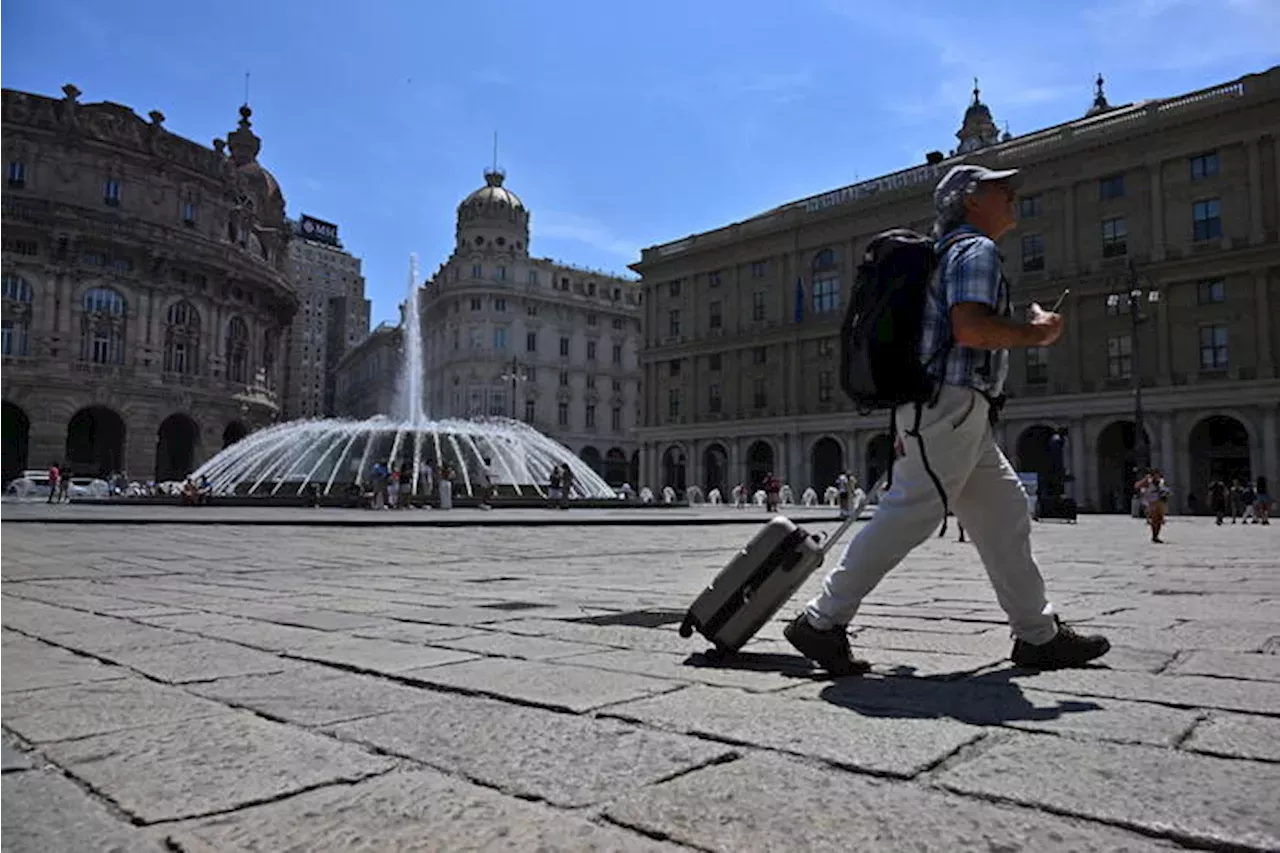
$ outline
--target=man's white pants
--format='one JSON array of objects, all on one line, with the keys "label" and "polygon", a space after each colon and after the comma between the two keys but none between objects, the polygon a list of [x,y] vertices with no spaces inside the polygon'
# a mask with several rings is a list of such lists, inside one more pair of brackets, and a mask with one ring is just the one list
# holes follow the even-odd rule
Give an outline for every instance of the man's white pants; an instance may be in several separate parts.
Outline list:
[{"label": "man's white pants", "polygon": [[[978,551],[999,603],[1008,616],[1014,636],[1036,645],[1051,640],[1057,631],[1051,605],[1046,600],[1043,580],[1030,548],[1031,521],[1025,492],[1011,465],[995,442],[988,420],[989,403],[983,395],[966,387],[944,386],[935,405],[923,409],[920,429],[929,465],[947,493],[949,504]],[[943,521],[943,502],[923,463],[917,437],[905,434],[915,423],[915,406],[910,404],[897,410],[897,425],[905,453],[893,463],[892,487],[881,499],[872,519],[847,546],[838,565],[826,576],[822,592],[806,606],[810,620],[819,630],[849,624],[865,596],[913,549],[937,532]]]}]

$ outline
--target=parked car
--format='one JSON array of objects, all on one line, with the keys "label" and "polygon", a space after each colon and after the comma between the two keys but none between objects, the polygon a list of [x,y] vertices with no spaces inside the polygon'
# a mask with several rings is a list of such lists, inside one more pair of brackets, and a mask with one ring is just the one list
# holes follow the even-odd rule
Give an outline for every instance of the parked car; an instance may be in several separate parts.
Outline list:
[{"label": "parked car", "polygon": [[[8,495],[23,498],[48,498],[50,491],[50,484],[47,471],[39,470],[24,470],[21,474],[9,483],[4,492]],[[105,480],[98,478],[72,476],[68,490],[68,497],[107,497],[110,492],[109,484]]]}]

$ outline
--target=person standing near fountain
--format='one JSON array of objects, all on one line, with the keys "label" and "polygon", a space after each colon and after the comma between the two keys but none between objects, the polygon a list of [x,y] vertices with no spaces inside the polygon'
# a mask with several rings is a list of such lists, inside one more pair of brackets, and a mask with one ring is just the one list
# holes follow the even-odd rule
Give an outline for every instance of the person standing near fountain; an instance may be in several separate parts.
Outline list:
[{"label": "person standing near fountain", "polygon": [[454,476],[452,468],[447,465],[443,465],[440,471],[440,475],[438,479],[439,501],[439,508],[442,510],[452,509],[453,505],[452,498],[453,476]]}]

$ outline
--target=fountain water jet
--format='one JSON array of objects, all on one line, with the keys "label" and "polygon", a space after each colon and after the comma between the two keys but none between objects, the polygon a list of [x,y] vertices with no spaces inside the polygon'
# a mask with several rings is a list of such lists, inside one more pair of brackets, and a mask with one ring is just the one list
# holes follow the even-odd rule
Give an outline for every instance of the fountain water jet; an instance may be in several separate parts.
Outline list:
[{"label": "fountain water jet", "polygon": [[525,423],[506,418],[430,419],[425,409],[424,354],[419,307],[416,257],[411,256],[409,290],[402,326],[404,330],[404,355],[397,384],[396,418],[379,415],[363,420],[315,419],[292,421],[263,429],[222,450],[192,473],[194,478],[207,478],[215,495],[302,495],[313,491],[324,496],[362,492],[376,463],[412,471],[408,482],[401,481],[400,494],[418,498],[434,488],[436,475],[446,466],[456,472],[455,492],[481,498],[486,483],[510,488],[516,496],[544,496],[553,466],[567,465],[573,474],[573,492],[578,497],[614,499],[618,494],[570,450]]}]

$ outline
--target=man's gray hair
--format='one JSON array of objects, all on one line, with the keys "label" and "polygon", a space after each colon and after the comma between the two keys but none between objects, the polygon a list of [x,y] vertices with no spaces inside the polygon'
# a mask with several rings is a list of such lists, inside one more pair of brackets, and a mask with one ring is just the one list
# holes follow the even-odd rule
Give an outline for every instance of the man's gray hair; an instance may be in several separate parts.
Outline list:
[{"label": "man's gray hair", "polygon": [[973,180],[945,194],[936,204],[936,216],[932,229],[932,235],[935,239],[939,239],[965,222],[967,214],[965,200],[976,191],[980,184],[977,180]]}]

